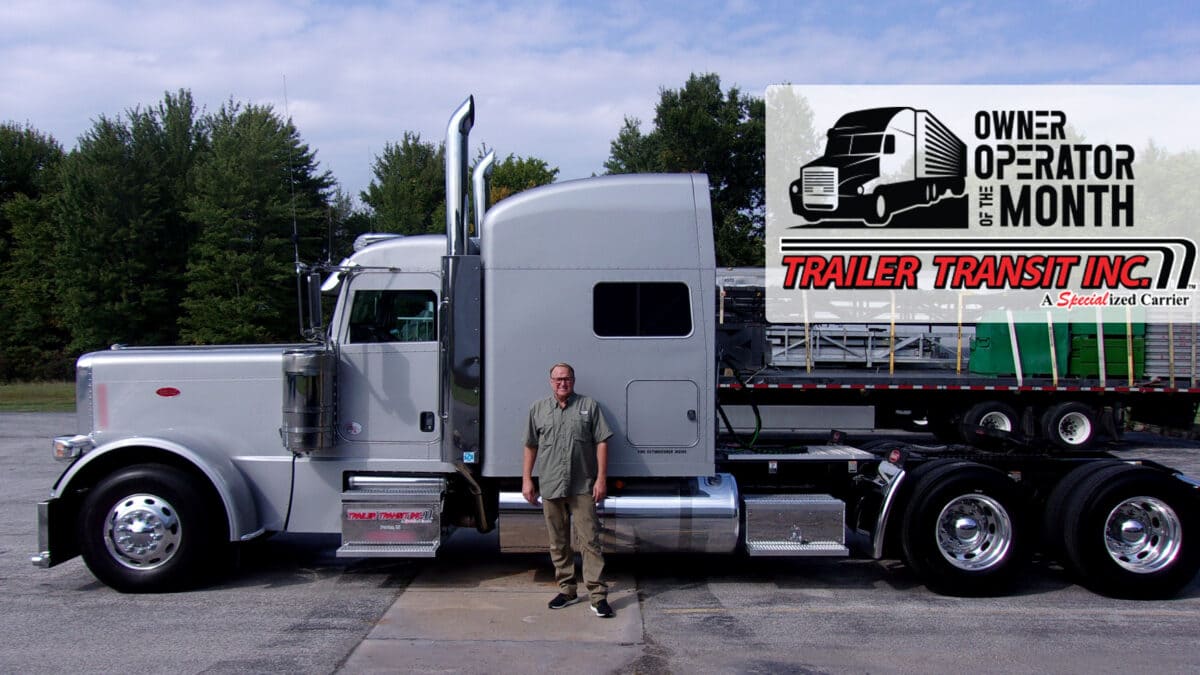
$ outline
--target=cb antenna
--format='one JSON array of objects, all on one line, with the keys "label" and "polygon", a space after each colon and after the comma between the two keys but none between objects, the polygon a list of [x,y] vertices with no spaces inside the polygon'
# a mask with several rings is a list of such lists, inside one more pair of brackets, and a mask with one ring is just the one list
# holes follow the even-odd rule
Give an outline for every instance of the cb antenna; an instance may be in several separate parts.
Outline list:
[{"label": "cb antenna", "polygon": [[[315,269],[311,270],[301,262],[299,251],[299,242],[295,179],[290,132],[293,125],[290,115],[290,109],[285,73],[283,81],[285,111],[288,136],[287,165],[289,176],[292,224],[292,238],[297,289],[298,317],[300,333],[305,339],[323,342],[322,317],[320,302],[320,294],[311,290],[312,284],[319,284],[319,274]],[[306,284],[310,291],[306,293]]]},{"label": "cb antenna", "polygon": [[299,253],[299,238],[296,206],[295,177],[292,154],[292,145],[290,141],[290,130],[292,126],[292,120],[290,116],[290,107],[287,89],[286,74],[283,74],[283,87],[286,122],[288,134],[287,166],[288,170],[290,194],[290,203],[292,222],[292,241],[294,249],[294,262],[297,274],[302,273],[302,265]]}]

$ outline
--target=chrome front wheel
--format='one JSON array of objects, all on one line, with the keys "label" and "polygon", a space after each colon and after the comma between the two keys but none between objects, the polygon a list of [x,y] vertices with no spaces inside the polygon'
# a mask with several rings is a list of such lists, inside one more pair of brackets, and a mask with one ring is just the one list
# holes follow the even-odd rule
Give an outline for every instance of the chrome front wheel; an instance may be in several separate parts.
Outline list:
[{"label": "chrome front wheel", "polygon": [[122,592],[138,592],[176,590],[201,583],[223,568],[229,540],[226,514],[216,494],[206,491],[201,479],[178,468],[159,464],[143,464],[121,469],[104,478],[88,491],[80,510],[78,522],[78,538],[82,555],[88,567],[100,581]]},{"label": "chrome front wheel", "polygon": [[175,508],[164,498],[151,494],[139,493],[118,500],[105,519],[103,538],[108,551],[118,563],[131,569],[148,570],[156,568],[168,562],[178,552],[183,533]]}]

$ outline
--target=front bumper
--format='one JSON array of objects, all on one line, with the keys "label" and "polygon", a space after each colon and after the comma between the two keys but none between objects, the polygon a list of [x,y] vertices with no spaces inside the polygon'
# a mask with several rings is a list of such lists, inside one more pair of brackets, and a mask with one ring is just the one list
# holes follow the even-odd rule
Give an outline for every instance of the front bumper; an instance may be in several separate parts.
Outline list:
[{"label": "front bumper", "polygon": [[78,546],[71,536],[73,529],[73,510],[61,499],[51,499],[37,504],[38,537],[37,552],[29,558],[34,566],[42,568],[49,568],[67,561],[79,554]]}]

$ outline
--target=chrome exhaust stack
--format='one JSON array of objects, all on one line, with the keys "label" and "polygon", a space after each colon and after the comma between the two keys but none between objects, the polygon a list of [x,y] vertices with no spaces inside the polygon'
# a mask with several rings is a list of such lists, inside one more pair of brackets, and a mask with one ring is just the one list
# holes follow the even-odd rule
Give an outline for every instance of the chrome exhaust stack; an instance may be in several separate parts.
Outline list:
[{"label": "chrome exhaust stack", "polygon": [[470,204],[466,189],[468,177],[468,137],[474,122],[474,107],[473,96],[469,96],[452,115],[449,121],[446,134],[445,153],[446,212],[447,234],[447,256],[464,255],[466,249],[466,240],[468,221],[467,214]]},{"label": "chrome exhaust stack", "polygon": [[476,237],[482,237],[481,228],[484,216],[487,210],[490,193],[490,178],[494,167],[495,157],[495,151],[489,151],[475,168],[472,179],[473,185],[474,214]]},{"label": "chrome exhaust stack", "polygon": [[473,507],[473,513],[465,515],[459,524],[473,524],[481,533],[493,529],[495,518],[487,506],[496,498],[485,494],[477,479],[482,464],[480,395],[482,368],[481,324],[482,272],[480,255],[468,253],[469,213],[467,142],[474,120],[474,98],[469,96],[450,118],[445,142],[447,253],[442,262],[442,289],[438,322],[440,359],[439,406],[441,445],[441,460],[454,467],[463,480]]}]

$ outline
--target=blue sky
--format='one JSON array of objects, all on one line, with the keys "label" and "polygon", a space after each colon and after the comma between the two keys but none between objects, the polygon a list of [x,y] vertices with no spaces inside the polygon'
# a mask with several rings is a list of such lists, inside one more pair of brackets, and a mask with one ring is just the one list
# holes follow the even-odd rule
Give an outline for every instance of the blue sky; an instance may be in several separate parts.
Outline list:
[{"label": "blue sky", "polygon": [[660,87],[678,88],[692,72],[716,72],[725,84],[761,96],[772,83],[1194,83],[1200,80],[1200,11],[1196,3],[1069,0],[1042,2],[751,2],[473,2],[300,2],[229,0],[196,3],[8,0],[0,5],[0,119],[28,123],[71,148],[96,117],[159,101],[164,91],[188,88],[209,111],[230,99],[271,104],[283,112],[286,77],[287,109],[320,160],[352,195],[367,187],[372,159],[407,130],[440,141],[449,113],[469,94],[475,94],[478,108],[472,147],[485,142],[502,154],[535,155],[560,168],[560,180],[598,174],[625,115],[651,120]]}]

